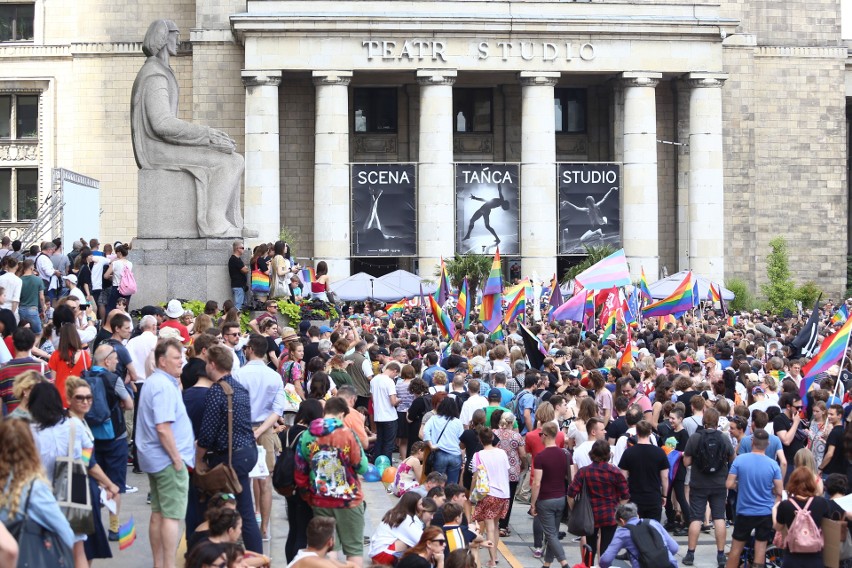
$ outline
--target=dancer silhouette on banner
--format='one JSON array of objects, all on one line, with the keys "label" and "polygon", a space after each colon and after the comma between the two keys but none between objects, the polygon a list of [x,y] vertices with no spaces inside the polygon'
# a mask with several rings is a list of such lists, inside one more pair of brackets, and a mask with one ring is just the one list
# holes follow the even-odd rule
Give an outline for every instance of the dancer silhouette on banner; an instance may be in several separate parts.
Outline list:
[{"label": "dancer silhouette on banner", "polygon": [[369,187],[368,190],[371,197],[370,215],[364,226],[364,232],[374,227],[384,234],[383,232],[378,214],[378,202],[384,191],[380,190],[377,195],[373,187]]},{"label": "dancer silhouette on banner", "polygon": [[507,211],[510,207],[509,201],[504,198],[502,192],[502,184],[498,184],[498,193],[499,197],[487,200],[471,195],[470,199],[483,202],[485,203],[475,211],[469,222],[467,233],[462,240],[468,240],[477,220],[482,218],[485,227],[495,238],[495,245],[501,242],[499,237],[490,224],[490,214],[492,210],[499,208]]},{"label": "dancer silhouette on banner", "polygon": [[593,238],[596,234],[598,238],[603,238],[603,226],[607,225],[608,221],[607,217],[602,214],[600,208],[610,195],[614,192],[618,191],[618,187],[612,187],[604,196],[600,201],[596,202],[592,196],[587,196],[585,200],[587,207],[579,207],[566,200],[561,202],[562,207],[568,206],[579,212],[588,214],[591,229],[587,230],[580,239],[582,244]]}]

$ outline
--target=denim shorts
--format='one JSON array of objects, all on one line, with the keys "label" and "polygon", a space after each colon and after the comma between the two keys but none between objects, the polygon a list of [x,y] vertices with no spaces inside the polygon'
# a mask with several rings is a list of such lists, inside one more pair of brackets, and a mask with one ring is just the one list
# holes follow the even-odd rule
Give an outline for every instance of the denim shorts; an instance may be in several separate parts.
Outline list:
[{"label": "denim shorts", "polygon": [[42,332],[42,323],[39,312],[38,307],[24,306],[19,306],[18,313],[19,311],[19,317],[22,322],[24,321],[29,322],[32,330],[37,335]]}]

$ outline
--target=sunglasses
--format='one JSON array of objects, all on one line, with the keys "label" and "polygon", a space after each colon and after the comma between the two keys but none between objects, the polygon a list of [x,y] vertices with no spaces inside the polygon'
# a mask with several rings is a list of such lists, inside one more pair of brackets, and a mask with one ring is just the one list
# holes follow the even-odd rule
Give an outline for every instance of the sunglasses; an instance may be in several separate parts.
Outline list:
[{"label": "sunglasses", "polygon": [[444,539],[430,539],[430,542],[442,543],[446,543],[446,540]]},{"label": "sunglasses", "polygon": [[94,399],[92,395],[74,395],[74,399],[79,402],[90,402]]}]

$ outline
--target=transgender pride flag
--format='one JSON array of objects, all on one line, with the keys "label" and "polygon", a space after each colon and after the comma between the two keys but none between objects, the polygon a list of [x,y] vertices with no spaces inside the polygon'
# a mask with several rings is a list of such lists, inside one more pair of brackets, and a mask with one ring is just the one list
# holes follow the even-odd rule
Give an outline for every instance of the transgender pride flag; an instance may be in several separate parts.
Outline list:
[{"label": "transgender pride flag", "polygon": [[625,286],[631,284],[628,266],[626,260],[624,250],[620,249],[614,253],[584,271],[575,278],[585,289],[600,290],[615,287]]}]

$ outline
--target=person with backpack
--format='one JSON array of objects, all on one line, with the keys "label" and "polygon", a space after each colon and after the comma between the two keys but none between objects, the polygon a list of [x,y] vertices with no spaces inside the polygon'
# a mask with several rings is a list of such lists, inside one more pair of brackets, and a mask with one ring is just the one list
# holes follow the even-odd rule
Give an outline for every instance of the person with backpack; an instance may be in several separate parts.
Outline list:
[{"label": "person with backpack", "polygon": [[776,502],[780,500],[783,490],[781,470],[776,461],[766,455],[766,451],[769,446],[769,437],[765,430],[760,429],[755,431],[752,437],[752,448],[750,453],[739,455],[732,464],[726,483],[728,490],[737,490],[737,501],[732,542],[727,564],[728,568],[737,568],[743,548],[753,533],[755,538],[754,551],[754,560],[756,567],[764,564],[767,544],[772,534],[772,510]]},{"label": "person with backpack", "polygon": [[111,279],[112,283],[109,297],[107,301],[105,314],[109,314],[116,307],[119,297],[127,299],[127,308],[129,311],[129,302],[131,297],[137,290],[135,278],[132,271],[133,265],[127,258],[129,254],[129,249],[127,245],[119,244],[114,250],[116,258],[111,261],[108,268],[104,269],[104,279]]},{"label": "person with backpack", "polygon": [[829,518],[830,504],[818,491],[815,477],[807,467],[800,466],[793,471],[786,486],[788,498],[780,503],[776,509],[774,529],[781,533],[776,535],[776,539],[781,539],[784,551],[781,564],[782,568],[820,568],[824,567],[823,556],[823,537],[820,527],[823,518]]},{"label": "person with backpack", "polygon": [[678,551],[678,545],[674,540],[665,530],[659,522],[653,519],[641,519],[638,514],[637,506],[633,503],[628,502],[619,505],[616,510],[615,517],[617,525],[612,541],[600,557],[599,566],[603,568],[608,568],[612,563],[620,550],[627,549],[632,568],[660,568],[677,567],[677,561],[675,555]]},{"label": "person with backpack", "polygon": [[538,373],[532,369],[526,372],[524,379],[524,389],[518,392],[514,400],[510,409],[515,416],[519,418],[520,434],[524,435],[528,432],[534,429],[534,420],[537,407],[537,400],[533,392],[537,385],[539,380]]},{"label": "person with backpack", "polygon": [[324,403],[324,418],[314,420],[306,431],[301,434],[295,455],[295,481],[300,493],[312,508],[315,517],[331,517],[335,519],[337,539],[348,562],[360,567],[363,562],[365,509],[363,492],[358,474],[365,474],[369,466],[366,454],[352,431],[344,425],[343,419],[350,410],[345,400],[338,397],[333,397]]},{"label": "person with backpack", "polygon": [[683,454],[683,464],[687,467],[691,466],[691,477],[689,486],[690,522],[688,538],[688,549],[682,564],[689,566],[694,564],[694,554],[705,511],[709,502],[711,515],[714,525],[717,550],[717,565],[724,566],[727,561],[724,551],[726,538],[725,515],[725,506],[727,495],[726,483],[729,465],[734,456],[734,450],[729,437],[718,430],[719,412],[713,408],[707,408],[703,414],[703,428],[690,436]]}]

